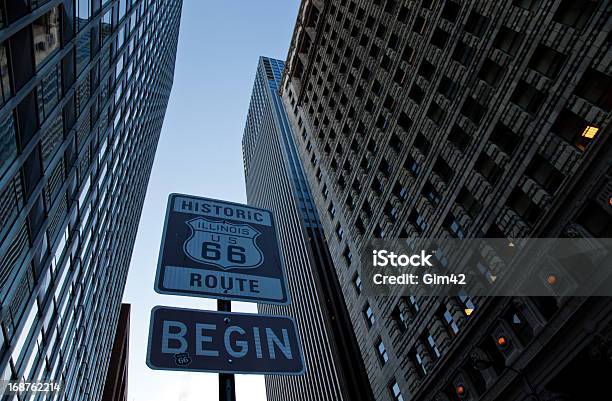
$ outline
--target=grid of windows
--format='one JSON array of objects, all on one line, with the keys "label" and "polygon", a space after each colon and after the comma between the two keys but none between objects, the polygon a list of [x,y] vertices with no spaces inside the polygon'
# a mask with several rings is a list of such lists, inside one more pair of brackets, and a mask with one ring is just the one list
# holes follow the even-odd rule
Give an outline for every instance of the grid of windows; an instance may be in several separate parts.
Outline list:
[{"label": "grid of windows", "polygon": [[61,381],[66,384],[61,400],[88,400],[100,398],[108,363],[131,253],[151,167],[171,87],[182,2],[178,0],[119,0],[2,2],[0,25],[9,28],[0,30],[0,259],[0,286],[1,316],[0,369],[3,379],[48,380]]},{"label": "grid of windows", "polygon": [[[320,216],[337,267],[344,293],[356,328],[370,321],[367,310],[376,310],[379,323],[367,330],[356,331],[362,354],[369,355],[377,337],[391,338],[394,369],[401,371],[419,357],[422,375],[404,373],[406,393],[419,400],[425,396],[414,390],[434,372],[458,338],[471,330],[472,315],[479,313],[490,300],[471,299],[467,294],[443,300],[448,314],[438,312],[437,300],[423,300],[418,318],[414,318],[403,300],[393,297],[370,298],[365,306],[352,281],[358,266],[341,263],[344,248],[358,256],[371,238],[438,238],[562,236],[601,236],[610,231],[610,179],[609,142],[612,83],[609,65],[609,13],[605,2],[585,0],[472,2],[466,1],[341,0],[334,2],[302,2],[280,90],[292,124],[300,134],[295,137],[317,208],[323,211],[331,202],[337,206],[332,220],[327,212]],[[368,363],[368,376],[380,399],[389,383],[375,363]],[[473,393],[475,400],[494,380],[483,373],[469,371],[473,381],[486,382],[485,388]],[[581,171],[590,171],[588,192],[580,188]],[[526,299],[527,307],[549,316],[538,302]],[[484,279],[494,279],[487,263],[481,263]],[[486,333],[476,333],[470,340],[475,344]],[[423,335],[423,325],[428,326],[432,341]]]},{"label": "grid of windows", "polygon": [[[248,204],[271,210],[275,217],[278,236],[292,302],[288,306],[258,305],[261,312],[294,316],[298,324],[307,367],[305,375],[297,377],[266,376],[266,391],[270,401],[317,399],[371,401],[372,395],[337,278],[305,175],[285,109],[278,91],[284,65],[282,61],[260,56],[242,142],[244,167]],[[336,211],[331,203],[323,212],[333,218]],[[352,256],[348,248],[343,253],[346,264],[350,265]],[[361,281],[357,278],[354,284],[356,290],[361,291]],[[336,235],[343,236],[340,227]]]}]

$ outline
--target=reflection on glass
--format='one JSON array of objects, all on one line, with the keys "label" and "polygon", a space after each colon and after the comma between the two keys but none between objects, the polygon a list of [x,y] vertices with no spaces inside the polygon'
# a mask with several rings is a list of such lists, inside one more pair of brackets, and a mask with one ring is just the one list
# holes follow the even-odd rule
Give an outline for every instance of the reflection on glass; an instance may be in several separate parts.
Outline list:
[{"label": "reflection on glass", "polygon": [[0,176],[4,173],[6,169],[14,159],[17,153],[16,144],[16,138],[14,122],[12,113],[9,113],[0,124]]},{"label": "reflection on glass", "polygon": [[37,89],[38,102],[39,118],[41,124],[45,121],[59,100],[60,89],[59,72],[59,66],[56,66],[47,76],[43,78]]},{"label": "reflection on glass", "polygon": [[39,68],[47,58],[59,49],[60,41],[60,29],[59,8],[56,6],[47,13],[38,19],[32,24],[36,68]]},{"label": "reflection on glass", "polygon": [[101,42],[102,44],[106,43],[112,32],[111,18],[111,14],[112,10],[110,10],[102,17],[101,22]]},{"label": "reflection on glass", "polygon": [[90,15],[90,0],[77,0],[77,8],[76,12],[77,18],[76,17],[77,25],[77,31],[80,31],[88,22]]},{"label": "reflection on glass", "polygon": [[125,15],[127,10],[127,0],[119,0],[119,21],[121,21]]},{"label": "reflection on glass", "polygon": [[1,95],[0,100],[0,104],[4,104],[10,96],[10,85],[8,69],[8,61],[6,51],[6,47],[4,43],[0,45],[0,89]]}]

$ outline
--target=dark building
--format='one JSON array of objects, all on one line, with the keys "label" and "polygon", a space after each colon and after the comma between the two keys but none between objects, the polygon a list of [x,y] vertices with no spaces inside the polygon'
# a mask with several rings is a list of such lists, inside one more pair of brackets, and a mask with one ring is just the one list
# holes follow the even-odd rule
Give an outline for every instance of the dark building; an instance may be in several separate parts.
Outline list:
[{"label": "dark building", "polygon": [[371,238],[441,238],[610,237],[612,233],[612,146],[611,135],[612,83],[612,5],[607,1],[571,0],[516,0],[488,1],[436,0],[312,0],[302,1],[280,89],[295,136],[298,151],[340,281],[376,400],[585,400],[607,393],[607,377],[612,377],[612,303],[606,298],[508,297],[504,298],[456,297],[428,298],[409,295],[394,297],[364,297],[357,257]]},{"label": "dark building", "polygon": [[293,316],[297,321],[306,364],[306,375],[296,377],[266,376],[267,399],[271,401],[300,400],[308,401],[373,400],[372,394],[339,284],[297,152],[288,119],[278,91],[284,63],[278,60],[260,57],[243,138],[243,153],[248,204],[272,210],[275,217],[282,257],[286,272],[292,304],[286,306],[258,305],[261,312]]},{"label": "dark building", "polygon": [[122,304],[113,343],[110,360],[103,392],[102,401],[127,401],[128,389],[128,373],[129,351],[130,317],[130,304]]},{"label": "dark building", "polygon": [[2,0],[0,4],[0,179],[0,368],[2,379],[55,381],[62,383],[63,392],[52,396],[54,400],[101,400],[130,259],[146,190],[172,82],[182,2],[178,0]]}]

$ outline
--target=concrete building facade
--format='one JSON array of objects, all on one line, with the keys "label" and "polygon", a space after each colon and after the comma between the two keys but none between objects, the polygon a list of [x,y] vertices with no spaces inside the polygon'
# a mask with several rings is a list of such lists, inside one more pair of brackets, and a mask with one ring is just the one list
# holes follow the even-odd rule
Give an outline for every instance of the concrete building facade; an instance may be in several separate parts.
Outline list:
[{"label": "concrete building facade", "polygon": [[428,298],[407,293],[397,297],[364,297],[358,267],[359,255],[370,238],[441,238],[610,237],[612,233],[612,157],[611,124],[612,95],[611,6],[608,1],[570,0],[506,0],[502,1],[416,0],[308,0],[302,1],[280,89],[304,169],[342,288],[376,400],[582,400],[606,392],[606,375],[612,374],[612,306],[607,298],[481,298],[468,296]]}]

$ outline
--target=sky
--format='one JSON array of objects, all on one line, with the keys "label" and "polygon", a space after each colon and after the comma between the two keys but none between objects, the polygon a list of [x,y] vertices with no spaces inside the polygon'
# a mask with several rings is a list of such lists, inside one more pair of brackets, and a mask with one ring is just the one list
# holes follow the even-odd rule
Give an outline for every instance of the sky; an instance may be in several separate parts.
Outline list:
[{"label": "sky", "polygon": [[[123,301],[132,305],[130,326],[128,401],[198,401],[218,399],[218,378],[217,374],[153,371],[145,365],[150,310],[157,305],[216,310],[216,301],[199,298],[160,295],[154,292],[153,287],[167,198],[170,193],[176,192],[246,203],[241,146],[241,141],[259,55],[285,60],[299,6],[299,0],[184,0],[183,5],[174,82],[149,183],[132,258]],[[262,401],[266,399],[263,375],[236,375],[237,400]],[[233,311],[256,312],[255,304],[235,303],[231,305]]]}]

